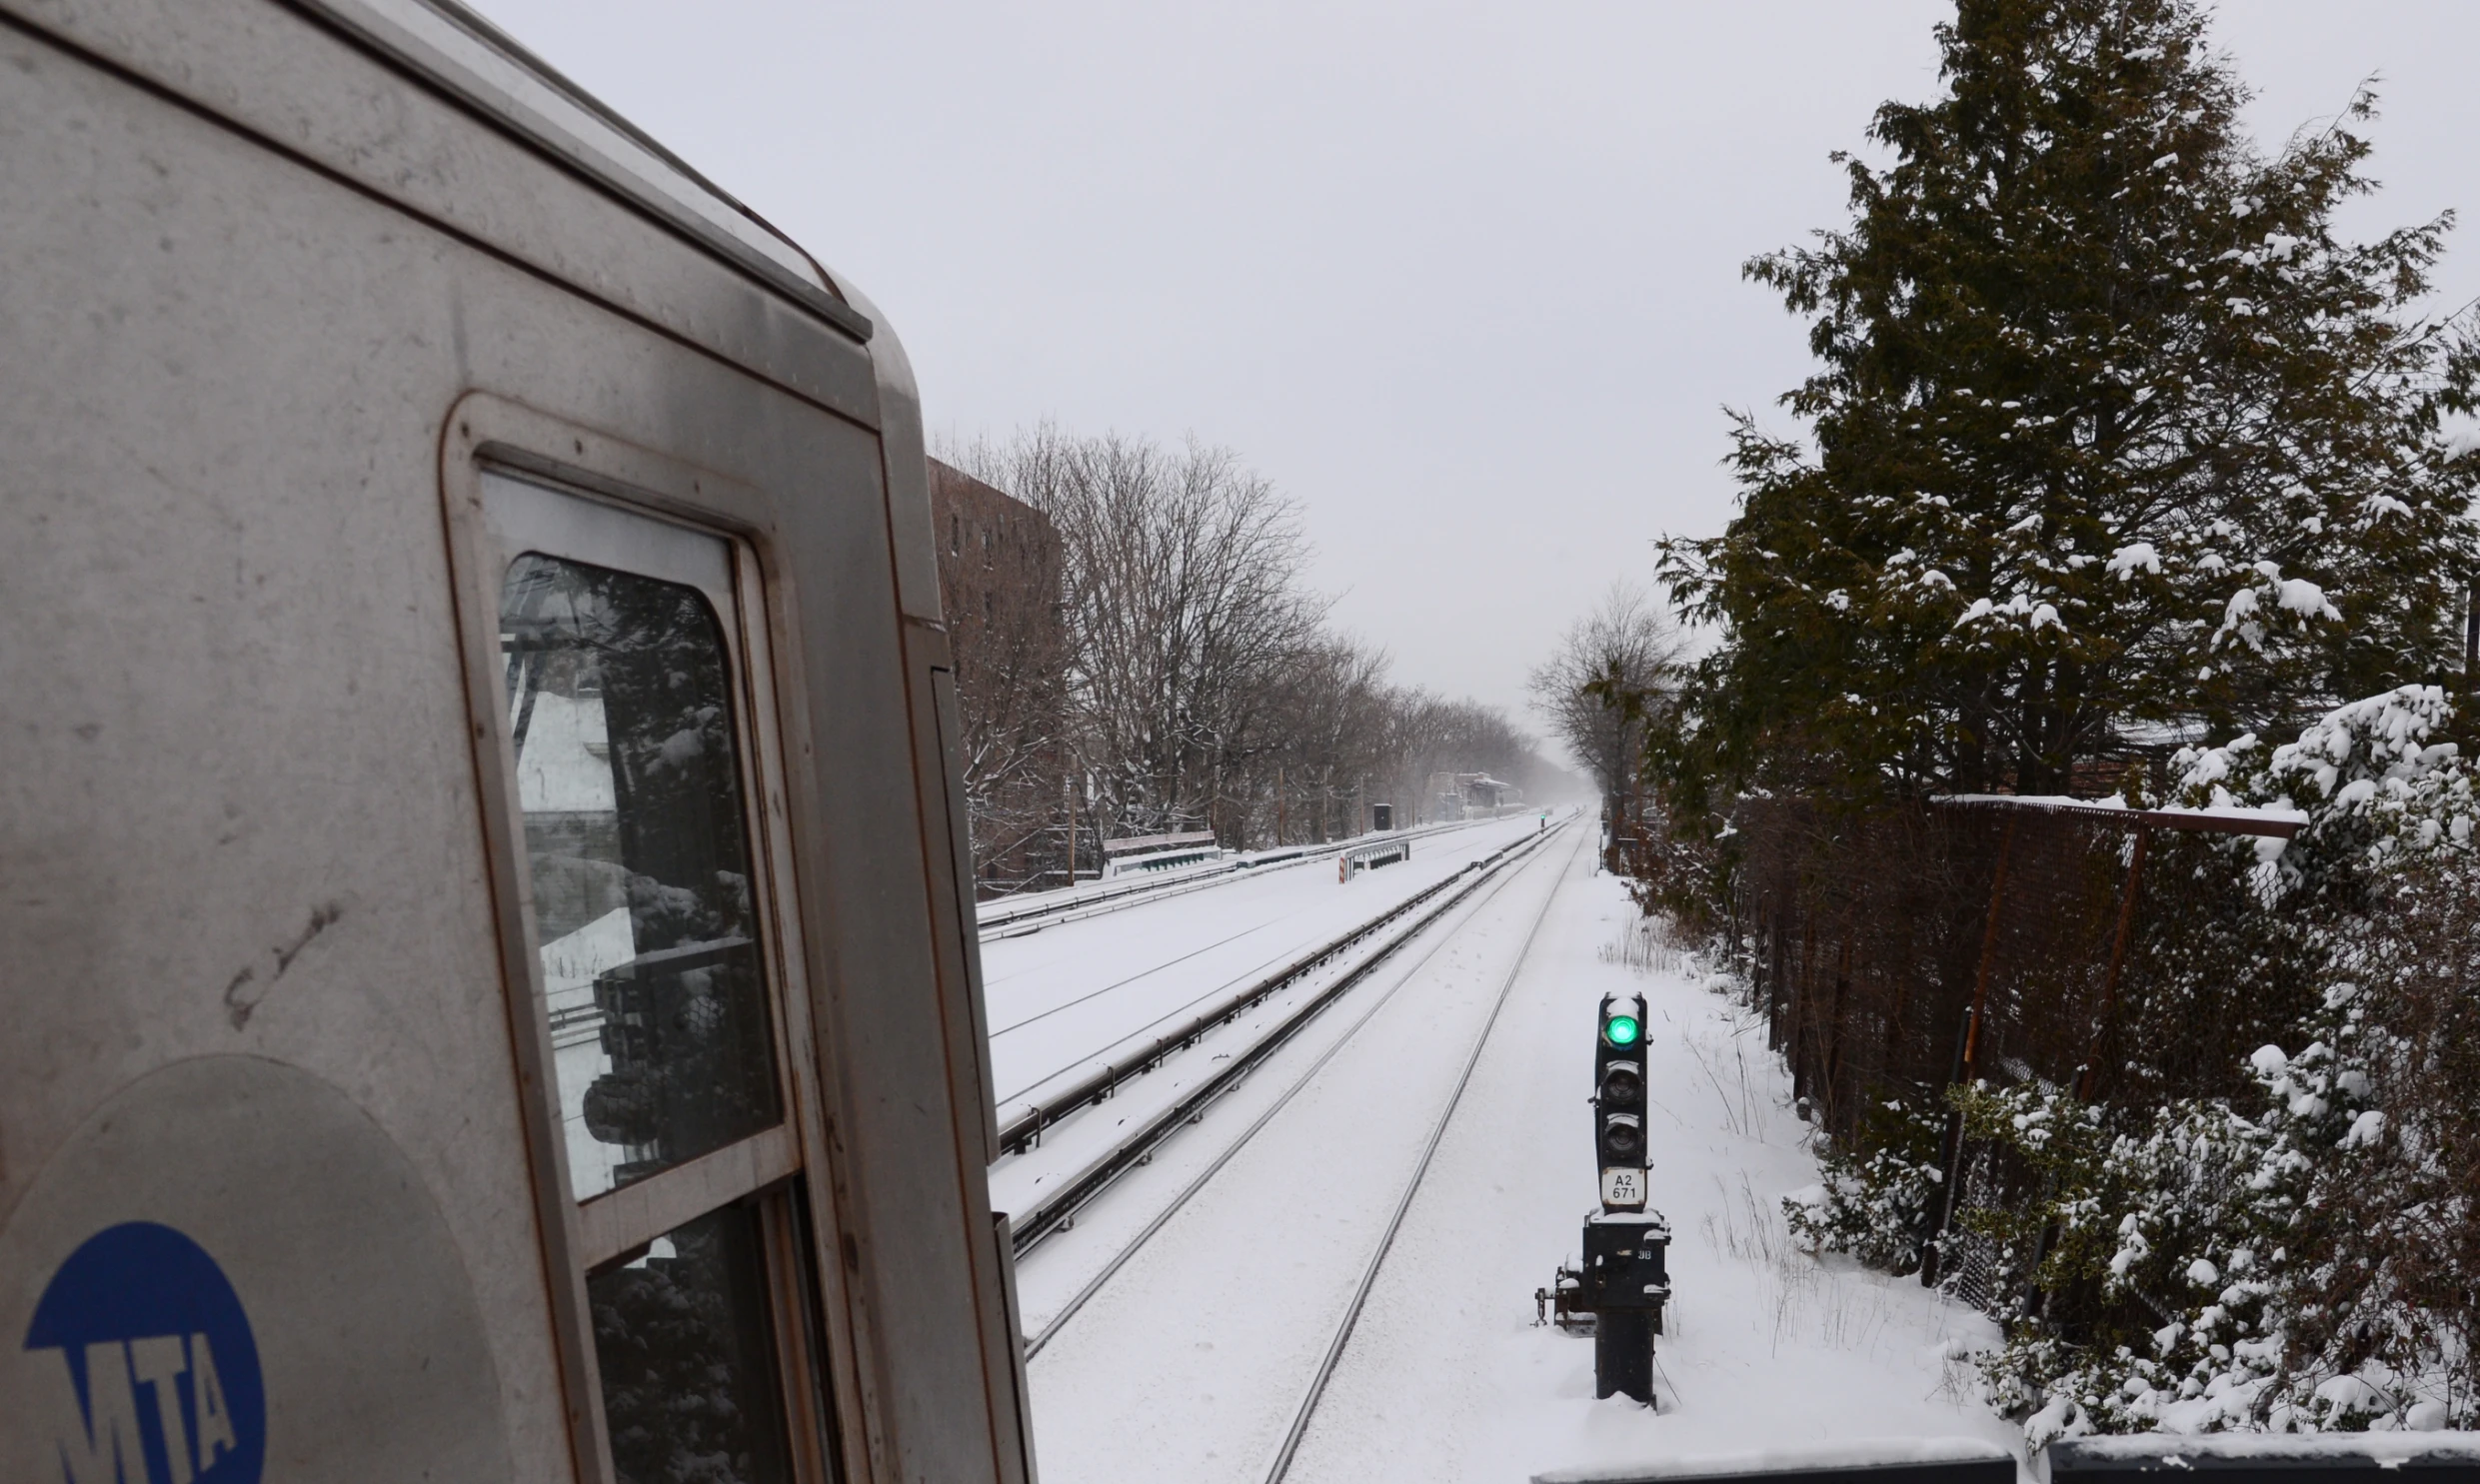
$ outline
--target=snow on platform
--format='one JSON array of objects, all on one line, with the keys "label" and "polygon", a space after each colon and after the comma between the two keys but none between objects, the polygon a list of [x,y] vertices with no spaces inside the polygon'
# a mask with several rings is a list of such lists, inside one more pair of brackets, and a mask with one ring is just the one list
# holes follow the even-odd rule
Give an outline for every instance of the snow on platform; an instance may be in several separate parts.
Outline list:
[{"label": "snow on platform", "polygon": [[1597,1465],[1553,1470],[1534,1476],[1533,1484],[1646,1484],[1650,1481],[1724,1480],[1757,1473],[1775,1476],[1854,1470],[1918,1470],[1925,1465],[2000,1465],[2011,1480],[2017,1457],[2008,1449],[1978,1437],[1852,1438],[1827,1444],[1763,1448],[1735,1454],[1678,1454],[1629,1465]]}]

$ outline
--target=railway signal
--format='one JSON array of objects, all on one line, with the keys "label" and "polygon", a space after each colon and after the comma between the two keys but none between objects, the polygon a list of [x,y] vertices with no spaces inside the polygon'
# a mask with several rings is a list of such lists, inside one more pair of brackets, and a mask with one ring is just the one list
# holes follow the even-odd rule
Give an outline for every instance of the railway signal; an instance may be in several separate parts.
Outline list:
[{"label": "railway signal", "polygon": [[1594,1088],[1596,1165],[1600,1172],[1600,1198],[1604,1211],[1642,1210],[1646,1199],[1647,1150],[1644,1123],[1646,1092],[1643,1045],[1645,1002],[1641,994],[1621,998],[1605,995],[1601,1001],[1595,1051]]},{"label": "railway signal", "polygon": [[1603,996],[1598,1011],[1592,1100],[1601,1209],[1586,1216],[1581,1245],[1582,1266],[1571,1278],[1562,1271],[1559,1294],[1562,1310],[1570,1304],[1593,1313],[1596,1397],[1623,1394],[1650,1405],[1653,1343],[1669,1291],[1665,1259],[1670,1234],[1665,1219],[1647,1208],[1645,1005],[1643,995]]}]

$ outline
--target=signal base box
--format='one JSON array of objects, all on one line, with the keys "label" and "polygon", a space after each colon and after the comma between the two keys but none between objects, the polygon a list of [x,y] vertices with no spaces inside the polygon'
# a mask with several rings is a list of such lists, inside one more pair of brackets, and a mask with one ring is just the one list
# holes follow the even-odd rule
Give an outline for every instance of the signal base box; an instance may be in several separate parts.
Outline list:
[{"label": "signal base box", "polygon": [[1657,1212],[1597,1212],[1586,1217],[1583,1231],[1580,1291],[1576,1307],[1597,1311],[1650,1311],[1654,1333],[1660,1333],[1660,1315],[1669,1293],[1665,1261],[1671,1229]]}]

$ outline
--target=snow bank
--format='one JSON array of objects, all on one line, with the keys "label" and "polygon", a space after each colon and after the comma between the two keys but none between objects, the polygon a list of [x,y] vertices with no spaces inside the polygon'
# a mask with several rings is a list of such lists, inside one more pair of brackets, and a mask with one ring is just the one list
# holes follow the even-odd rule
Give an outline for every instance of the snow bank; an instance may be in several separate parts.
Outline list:
[{"label": "snow bank", "polygon": [[2138,1434],[2059,1441],[2047,1450],[2053,1478],[2080,1472],[2129,1469],[2202,1470],[2238,1465],[2269,1463],[2339,1466],[2370,1464],[2391,1469],[2407,1466],[2480,1465],[2480,1432],[2373,1431],[2323,1434],[2225,1433],[2189,1436]]}]

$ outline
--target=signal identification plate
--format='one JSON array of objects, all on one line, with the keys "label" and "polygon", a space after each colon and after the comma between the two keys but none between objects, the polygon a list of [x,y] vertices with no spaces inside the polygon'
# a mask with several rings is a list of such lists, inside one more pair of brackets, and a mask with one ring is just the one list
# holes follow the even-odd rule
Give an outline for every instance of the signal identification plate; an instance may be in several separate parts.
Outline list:
[{"label": "signal identification plate", "polygon": [[1647,1197],[1647,1172],[1644,1168],[1621,1167],[1607,1167],[1601,1170],[1601,1202],[1606,1206],[1642,1207]]}]

